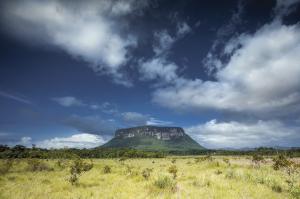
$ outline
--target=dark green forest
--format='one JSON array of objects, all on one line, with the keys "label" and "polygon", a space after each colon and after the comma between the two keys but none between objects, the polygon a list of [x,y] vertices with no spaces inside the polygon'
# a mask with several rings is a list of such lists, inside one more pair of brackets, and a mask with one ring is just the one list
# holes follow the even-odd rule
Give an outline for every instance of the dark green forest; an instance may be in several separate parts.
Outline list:
[{"label": "dark green forest", "polygon": [[150,151],[140,150],[129,148],[110,148],[98,147],[90,149],[76,149],[72,148],[56,149],[44,149],[33,146],[30,148],[21,145],[17,145],[12,147],[5,145],[0,145],[0,159],[17,158],[32,158],[49,159],[53,159],[62,158],[71,159],[75,157],[86,158],[161,158],[165,157],[169,155],[252,155],[256,154],[263,155],[269,155],[269,156],[282,154],[286,155],[290,157],[300,157],[300,148],[280,149],[268,148],[262,147],[251,150],[200,150],[178,151]]}]

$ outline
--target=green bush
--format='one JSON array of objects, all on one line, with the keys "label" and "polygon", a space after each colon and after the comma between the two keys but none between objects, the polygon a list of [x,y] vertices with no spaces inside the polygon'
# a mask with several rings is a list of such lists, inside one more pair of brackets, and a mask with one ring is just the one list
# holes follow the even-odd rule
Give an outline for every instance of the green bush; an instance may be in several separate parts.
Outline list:
[{"label": "green bush", "polygon": [[295,172],[296,168],[297,167],[295,167],[293,162],[287,159],[287,157],[283,155],[280,155],[276,157],[273,160],[274,164],[273,162],[273,169],[276,170],[282,169],[287,172],[289,176],[294,172]]},{"label": "green bush", "polygon": [[293,198],[298,199],[300,199],[300,185],[297,187],[293,187],[290,191],[290,192],[293,197]]},{"label": "green bush", "polygon": [[264,163],[264,157],[262,155],[254,154],[252,157],[252,161],[256,167],[260,167],[260,165],[263,161]]},{"label": "green bush", "polygon": [[0,166],[0,174],[3,175],[7,174],[9,172],[13,165],[13,160],[11,159],[7,159],[7,160],[3,162]]},{"label": "green bush", "polygon": [[111,173],[111,167],[107,165],[105,165],[103,169],[103,173],[107,174],[110,173]]},{"label": "green bush", "polygon": [[272,185],[272,187],[271,187],[274,192],[281,193],[283,191],[281,186],[279,185]]},{"label": "green bush", "polygon": [[93,163],[87,163],[82,160],[79,158],[78,158],[74,160],[70,168],[70,173],[69,182],[73,185],[77,184],[79,180],[80,175],[84,172],[86,172],[92,169],[93,167]]},{"label": "green bush", "polygon": [[53,168],[49,167],[48,164],[47,164],[41,160],[37,159],[28,159],[27,162],[27,169],[25,170],[33,172],[44,171],[53,171]]},{"label": "green bush", "polygon": [[173,165],[168,168],[168,172],[173,175],[174,180],[177,176],[178,169],[177,169],[176,165]]},{"label": "green bush", "polygon": [[213,161],[213,157],[210,155],[205,155],[207,156],[195,158],[195,163],[197,163],[205,161],[209,161],[209,162]]},{"label": "green bush", "polygon": [[174,189],[176,186],[176,184],[170,177],[166,176],[161,176],[156,180],[154,181],[154,185],[160,189],[167,189],[169,188]]},{"label": "green bush", "polygon": [[67,166],[68,165],[66,160],[60,159],[56,162],[57,167],[61,169],[65,169]]}]

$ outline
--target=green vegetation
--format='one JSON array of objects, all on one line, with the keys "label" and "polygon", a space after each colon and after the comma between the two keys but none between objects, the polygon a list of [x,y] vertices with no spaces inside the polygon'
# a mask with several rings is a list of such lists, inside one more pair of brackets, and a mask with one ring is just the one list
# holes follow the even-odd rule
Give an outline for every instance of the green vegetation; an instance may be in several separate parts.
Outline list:
[{"label": "green vegetation", "polygon": [[173,175],[173,178],[176,179],[178,170],[176,166],[174,165],[173,165],[168,168],[168,172]]},{"label": "green vegetation", "polygon": [[87,163],[82,160],[79,158],[78,158],[73,161],[71,166],[70,169],[70,173],[69,182],[73,185],[77,184],[79,180],[80,175],[84,172],[86,172],[92,169],[93,167],[93,163]]},{"label": "green vegetation", "polygon": [[[247,156],[175,156],[162,158],[128,158],[84,159],[76,157],[72,159],[38,159],[34,158],[14,159],[0,159],[0,170],[5,172],[0,177],[0,198],[16,198],[20,199],[35,198],[62,198],[118,198],[122,199],[133,198],[204,198],[229,199],[233,198],[272,199],[290,198],[295,199],[300,199],[300,159],[286,156],[264,156],[259,168],[253,166],[253,160],[257,157]],[[286,169],[291,167],[291,173]]]},{"label": "green vegetation", "polygon": [[105,165],[103,169],[103,173],[106,174],[111,173],[111,167],[107,165]]},{"label": "green vegetation", "polygon": [[[125,160],[127,158],[162,158],[168,155],[207,155],[197,160],[198,161],[202,161],[207,159],[212,160],[210,155],[220,155],[224,156],[237,155],[243,155],[252,156],[256,155],[261,156],[271,156],[283,154],[289,157],[300,157],[300,148],[294,148],[287,150],[279,150],[271,148],[258,148],[254,150],[244,151],[235,151],[194,149],[189,150],[185,149],[180,151],[180,150],[159,151],[158,149],[154,150],[144,150],[129,148],[113,148],[99,147],[91,149],[74,149],[70,148],[62,149],[43,149],[34,147],[32,148],[27,148],[21,145],[17,145],[13,147],[9,147],[4,145],[0,145],[0,159],[25,158],[52,159],[58,159],[62,160],[67,159],[73,159],[77,157],[84,158],[120,158]],[[227,161],[225,156],[225,160],[223,161]]]},{"label": "green vegetation", "polygon": [[165,157],[164,153],[157,151],[144,151],[135,149],[125,148],[105,148],[99,147],[91,149],[71,149],[73,148],[67,149],[43,149],[34,147],[32,148],[27,148],[21,145],[17,145],[14,147],[10,148],[6,146],[0,145],[0,159],[23,158],[27,158],[50,159],[73,159],[77,157],[84,158],[160,158]]},{"label": "green vegetation", "polygon": [[[100,147],[92,149],[53,149],[49,150],[36,148],[28,148],[18,145],[14,147],[0,146],[0,198],[27,198],[122,198],[226,198],[264,198],[268,199],[285,198],[291,198],[300,199],[300,168],[299,149],[279,150],[268,148],[259,148],[255,150],[245,151],[201,150],[177,151],[180,155],[193,154],[189,156],[168,156],[176,151],[163,152],[121,148],[104,148]],[[193,155],[198,153],[203,155]]]},{"label": "green vegetation", "polygon": [[124,148],[128,148],[128,147],[140,150],[153,151],[159,151],[168,152],[172,151],[185,152],[192,150],[203,150],[205,149],[187,135],[185,134],[184,136],[176,139],[168,140],[160,140],[153,137],[145,136],[138,136],[130,138],[126,138],[126,139],[116,137],[111,140],[107,143],[103,145],[103,147]]}]

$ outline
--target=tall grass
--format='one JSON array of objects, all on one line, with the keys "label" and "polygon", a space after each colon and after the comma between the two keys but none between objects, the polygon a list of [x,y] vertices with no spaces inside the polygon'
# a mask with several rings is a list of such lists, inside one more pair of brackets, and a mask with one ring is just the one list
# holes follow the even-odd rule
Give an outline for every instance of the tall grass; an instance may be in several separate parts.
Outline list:
[{"label": "tall grass", "polygon": [[[290,176],[285,170],[274,170],[271,162],[267,163],[260,163],[260,167],[253,167],[252,159],[247,159],[242,157],[234,158],[227,157],[228,161],[224,161],[223,157],[201,158],[194,162],[195,157],[184,158],[176,157],[177,158],[149,159],[128,159],[124,162],[117,159],[97,159],[93,160],[93,169],[85,172],[80,177],[79,183],[75,187],[68,181],[70,174],[70,167],[74,163],[70,160],[58,160],[40,161],[43,167],[52,169],[33,170],[27,168],[29,160],[14,161],[6,173],[0,176],[0,198],[15,199],[46,198],[53,199],[59,198],[63,199],[68,198],[145,198],[220,198],[224,199],[239,198],[268,199],[291,198],[300,198],[300,178],[299,169]],[[0,160],[0,166],[4,166],[6,162],[5,160]],[[104,168],[110,167],[110,172],[104,172]],[[174,175],[175,167],[176,169],[176,178]]]}]

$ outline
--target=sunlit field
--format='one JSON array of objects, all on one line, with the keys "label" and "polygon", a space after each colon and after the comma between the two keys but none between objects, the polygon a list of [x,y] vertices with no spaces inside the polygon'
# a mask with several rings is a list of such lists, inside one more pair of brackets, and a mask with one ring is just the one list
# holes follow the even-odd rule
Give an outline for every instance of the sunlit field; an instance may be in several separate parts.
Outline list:
[{"label": "sunlit field", "polygon": [[[25,159],[9,161],[1,159],[0,198],[16,199],[43,198],[51,198],[55,199],[62,198],[162,198],[252,198],[262,199],[289,198],[300,198],[300,182],[299,167],[288,170],[281,168],[274,171],[272,158],[267,158],[261,162],[253,162],[252,157],[211,157],[191,156],[187,157],[170,157],[158,159],[95,159],[91,160],[85,159],[83,161],[93,166],[79,174],[76,182],[71,183],[70,179],[71,175],[70,169],[75,160],[37,160]],[[293,158],[292,162],[299,163],[299,159]],[[11,164],[10,168],[5,170],[6,164]]]}]

